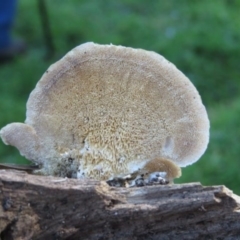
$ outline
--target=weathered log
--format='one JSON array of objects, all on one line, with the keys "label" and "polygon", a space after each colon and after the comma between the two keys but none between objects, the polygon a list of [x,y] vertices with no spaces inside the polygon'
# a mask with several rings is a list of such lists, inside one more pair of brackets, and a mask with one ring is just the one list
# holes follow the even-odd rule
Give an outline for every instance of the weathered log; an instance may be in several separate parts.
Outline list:
[{"label": "weathered log", "polygon": [[95,240],[116,239],[154,239],[158,240],[171,239],[240,239],[240,197],[234,194],[224,186],[216,186],[204,187],[199,183],[149,186],[136,188],[113,188],[102,182],[91,180],[80,180],[31,175],[24,172],[11,170],[0,170],[0,236],[0,240],[55,239],[91,239]]}]

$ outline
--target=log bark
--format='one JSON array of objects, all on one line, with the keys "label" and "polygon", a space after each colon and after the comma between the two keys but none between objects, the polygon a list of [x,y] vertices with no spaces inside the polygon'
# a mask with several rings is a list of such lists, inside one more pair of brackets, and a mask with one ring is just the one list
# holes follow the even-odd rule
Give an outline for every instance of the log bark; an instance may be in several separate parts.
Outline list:
[{"label": "log bark", "polygon": [[145,239],[157,240],[174,239],[240,239],[240,197],[234,194],[224,186],[214,186],[204,187],[199,183],[150,186],[135,188],[118,188],[110,187],[106,183],[93,180],[85,180],[67,179],[33,175],[24,172],[11,170],[0,170],[0,240],[55,239],[89,239],[98,240],[117,239],[121,240],[130,239],[136,240]]}]

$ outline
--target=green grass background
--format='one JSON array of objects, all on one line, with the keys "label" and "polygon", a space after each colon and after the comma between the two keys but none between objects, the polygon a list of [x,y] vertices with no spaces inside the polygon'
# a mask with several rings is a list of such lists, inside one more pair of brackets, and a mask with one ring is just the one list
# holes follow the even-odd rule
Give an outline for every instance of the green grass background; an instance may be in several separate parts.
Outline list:
[{"label": "green grass background", "polygon": [[[46,52],[38,9],[36,0],[20,0],[14,28],[14,34],[22,37],[27,41],[29,49],[27,54],[10,63],[0,66],[0,128],[8,123],[25,120],[25,107],[29,94],[50,64],[56,61],[75,46],[88,41],[93,41],[97,43],[117,44],[156,51],[164,56],[188,76],[198,90],[207,109],[211,123],[210,142],[207,151],[197,163],[183,169],[183,176],[176,182],[190,182],[199,181],[205,185],[215,185],[224,184],[240,195],[240,64],[240,0],[166,0],[158,1],[124,0],[120,1],[104,0],[74,0],[70,1],[46,0],[49,13],[56,54],[50,59],[44,60]],[[0,162],[26,162],[24,158],[20,156],[17,150],[0,142]]]}]

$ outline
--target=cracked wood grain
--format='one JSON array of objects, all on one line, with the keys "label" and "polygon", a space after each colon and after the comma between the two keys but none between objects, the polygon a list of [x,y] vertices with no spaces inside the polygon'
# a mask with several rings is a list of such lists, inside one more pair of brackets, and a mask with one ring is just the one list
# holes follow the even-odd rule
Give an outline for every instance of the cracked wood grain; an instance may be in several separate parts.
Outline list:
[{"label": "cracked wood grain", "polygon": [[234,194],[224,186],[214,186],[204,187],[199,183],[151,186],[135,188],[114,188],[109,186],[104,182],[92,180],[81,180],[31,175],[21,171],[9,170],[0,170],[0,240],[57,239],[91,239],[95,240],[116,239],[157,239],[237,239],[240,235],[240,197]]}]

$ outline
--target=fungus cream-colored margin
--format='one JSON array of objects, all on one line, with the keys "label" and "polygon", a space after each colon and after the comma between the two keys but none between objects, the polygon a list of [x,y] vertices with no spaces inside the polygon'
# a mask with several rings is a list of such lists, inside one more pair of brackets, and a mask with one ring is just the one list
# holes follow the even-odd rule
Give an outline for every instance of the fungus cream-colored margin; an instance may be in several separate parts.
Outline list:
[{"label": "fungus cream-colored margin", "polygon": [[170,179],[181,176],[181,168],[197,161],[206,150],[209,139],[209,122],[206,110],[196,89],[184,74],[162,56],[156,53],[139,49],[110,45],[100,45],[92,43],[85,43],[75,48],[54,64],[46,71],[31,93],[27,103],[26,123],[12,123],[1,129],[0,135],[4,143],[14,146],[28,159],[41,165],[42,169],[38,171],[46,175],[81,178],[86,177],[105,180],[137,174],[156,172],[162,172]]}]

